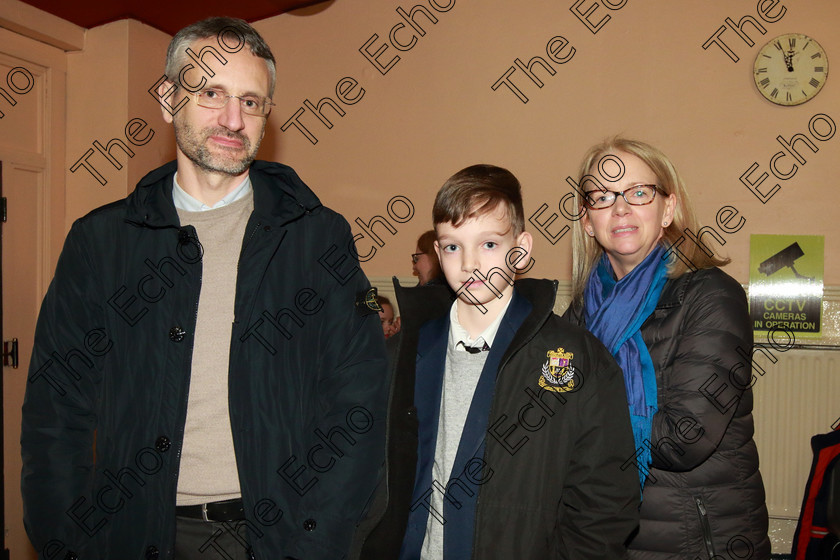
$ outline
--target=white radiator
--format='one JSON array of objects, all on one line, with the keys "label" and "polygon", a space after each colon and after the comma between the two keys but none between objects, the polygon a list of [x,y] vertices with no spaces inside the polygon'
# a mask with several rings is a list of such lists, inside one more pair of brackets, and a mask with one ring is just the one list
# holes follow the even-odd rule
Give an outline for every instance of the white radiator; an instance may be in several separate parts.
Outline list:
[{"label": "white radiator", "polygon": [[755,432],[754,438],[759,452],[761,473],[765,484],[767,506],[771,519],[771,538],[774,552],[789,552],[813,456],[810,446],[810,439],[813,435],[830,431],[840,418],[840,352],[822,349],[792,349],[784,353],[768,348],[778,360],[775,364],[757,351],[753,358],[767,373],[758,377],[753,387],[755,402],[754,408]]}]

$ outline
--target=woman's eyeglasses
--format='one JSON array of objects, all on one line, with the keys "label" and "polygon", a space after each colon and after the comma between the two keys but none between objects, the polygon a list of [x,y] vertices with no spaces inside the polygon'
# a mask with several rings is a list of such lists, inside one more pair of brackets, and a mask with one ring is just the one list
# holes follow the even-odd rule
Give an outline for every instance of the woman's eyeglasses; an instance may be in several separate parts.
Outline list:
[{"label": "woman's eyeglasses", "polygon": [[619,195],[630,205],[638,206],[645,205],[652,203],[659,188],[655,185],[639,184],[620,192],[605,190],[597,190],[586,192],[585,202],[588,207],[594,210],[606,209],[614,205]]}]

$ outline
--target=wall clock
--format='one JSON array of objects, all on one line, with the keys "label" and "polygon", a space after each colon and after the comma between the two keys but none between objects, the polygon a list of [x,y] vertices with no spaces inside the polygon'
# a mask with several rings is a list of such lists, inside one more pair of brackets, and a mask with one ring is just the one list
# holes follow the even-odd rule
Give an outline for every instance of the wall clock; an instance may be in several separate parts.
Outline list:
[{"label": "wall clock", "polygon": [[759,92],[768,100],[778,105],[793,106],[801,104],[815,97],[825,83],[828,73],[828,60],[825,52],[818,42],[804,34],[789,33],[778,36],[770,41],[759,50],[754,63],[754,80]]}]

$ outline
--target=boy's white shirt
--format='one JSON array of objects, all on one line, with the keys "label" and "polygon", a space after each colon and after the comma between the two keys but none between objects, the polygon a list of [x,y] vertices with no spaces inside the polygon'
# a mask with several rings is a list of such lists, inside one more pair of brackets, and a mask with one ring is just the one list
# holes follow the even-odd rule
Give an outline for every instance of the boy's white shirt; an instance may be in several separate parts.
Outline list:
[{"label": "boy's white shirt", "polygon": [[[455,372],[452,363],[455,352],[468,354],[465,346],[483,347],[484,343],[491,348],[502,320],[513,298],[511,294],[506,303],[500,310],[497,316],[474,341],[458,321],[457,305],[459,300],[454,301],[450,310],[450,325],[441,397],[439,420],[432,476],[440,485],[432,488],[429,505],[442,516],[444,499],[440,489],[446,487],[449,480],[467,416],[480,375],[489,352],[474,353],[476,370]],[[426,532],[421,552],[421,560],[443,560],[443,525],[431,511],[427,523]]]}]

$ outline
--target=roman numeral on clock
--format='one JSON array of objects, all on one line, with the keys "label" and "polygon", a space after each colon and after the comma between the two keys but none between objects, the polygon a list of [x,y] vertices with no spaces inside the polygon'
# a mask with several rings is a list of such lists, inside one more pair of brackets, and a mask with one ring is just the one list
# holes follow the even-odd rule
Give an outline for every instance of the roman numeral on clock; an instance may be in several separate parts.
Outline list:
[{"label": "roman numeral on clock", "polygon": [[[784,106],[795,106],[813,99],[825,85],[829,69],[827,55],[817,40],[800,33],[786,33],[768,40],[756,53],[752,67],[754,84],[758,93],[773,104]],[[758,3],[770,3],[763,0]]]}]

